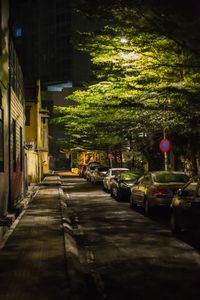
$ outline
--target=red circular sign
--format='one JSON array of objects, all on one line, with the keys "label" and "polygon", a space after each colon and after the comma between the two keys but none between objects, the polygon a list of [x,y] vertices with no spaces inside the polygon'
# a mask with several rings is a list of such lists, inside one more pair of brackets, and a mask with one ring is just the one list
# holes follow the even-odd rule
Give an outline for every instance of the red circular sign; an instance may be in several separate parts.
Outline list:
[{"label": "red circular sign", "polygon": [[110,160],[113,159],[113,154],[112,153],[108,153],[108,157]]},{"label": "red circular sign", "polygon": [[160,142],[159,146],[161,151],[164,152],[168,152],[170,149],[170,141],[167,139],[162,139]]}]

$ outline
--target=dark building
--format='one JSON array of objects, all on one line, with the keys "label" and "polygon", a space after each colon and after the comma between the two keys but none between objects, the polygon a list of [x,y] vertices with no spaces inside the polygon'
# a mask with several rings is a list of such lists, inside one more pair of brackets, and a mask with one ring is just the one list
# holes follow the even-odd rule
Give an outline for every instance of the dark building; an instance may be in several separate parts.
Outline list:
[{"label": "dark building", "polygon": [[[77,18],[72,12],[71,1],[74,5],[74,1],[70,0],[11,0],[11,7],[10,11],[11,19],[11,25],[13,32],[15,42],[26,81],[29,80],[36,80],[40,78],[42,83],[67,82],[73,82],[75,86],[80,85],[80,81],[88,81],[89,71],[89,59],[84,55],[77,56],[76,51],[72,49],[72,44],[73,32],[79,27],[78,22],[82,28],[83,23],[80,17]],[[75,20],[76,24],[73,24]]]},{"label": "dark building", "polygon": [[[25,91],[26,93],[30,86],[34,86],[37,80],[40,79],[43,93],[42,98],[49,110],[51,120],[54,116],[53,111],[53,105],[60,105],[58,98],[54,99],[54,92],[60,93],[60,97],[64,97],[62,90],[67,88],[67,95],[83,86],[83,83],[88,82],[90,77],[90,61],[87,54],[79,51],[73,48],[73,41],[77,31],[84,31],[93,28],[85,18],[81,14],[76,12],[73,8],[76,3],[81,0],[10,0],[10,23],[16,48],[21,62],[25,84]],[[63,129],[53,124],[49,124],[49,152],[51,157],[57,157],[64,156],[59,150],[61,141],[67,139]],[[62,160],[58,165],[65,165]]]}]

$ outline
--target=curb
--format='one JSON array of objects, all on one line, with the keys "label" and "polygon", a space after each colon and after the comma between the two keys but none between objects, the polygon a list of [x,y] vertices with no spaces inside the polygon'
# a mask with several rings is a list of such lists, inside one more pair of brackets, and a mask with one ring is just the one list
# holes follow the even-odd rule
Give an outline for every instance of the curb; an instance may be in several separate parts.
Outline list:
[{"label": "curb", "polygon": [[87,275],[83,270],[82,266],[80,261],[78,248],[74,237],[73,230],[71,223],[71,221],[68,215],[67,208],[67,200],[68,200],[64,193],[62,188],[59,188],[59,192],[61,204],[62,223],[63,227],[64,237],[64,241],[65,253],[67,269],[69,276],[71,288],[71,296],[73,300],[76,300],[83,299],[86,294],[86,283],[85,279]]},{"label": "curb", "polygon": [[62,184],[60,176],[56,175],[49,175],[51,176],[47,175],[49,176],[45,176],[43,180],[40,184],[40,185],[51,186],[61,186],[61,182]]}]

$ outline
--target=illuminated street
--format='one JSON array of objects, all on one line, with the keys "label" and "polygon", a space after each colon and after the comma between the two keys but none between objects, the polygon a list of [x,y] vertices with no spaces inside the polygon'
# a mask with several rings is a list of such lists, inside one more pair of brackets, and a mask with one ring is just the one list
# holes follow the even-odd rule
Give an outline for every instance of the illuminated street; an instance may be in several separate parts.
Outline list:
[{"label": "illuminated street", "polygon": [[156,299],[194,299],[200,296],[199,284],[200,280],[200,256],[198,247],[194,248],[189,244],[189,239],[186,243],[173,237],[168,225],[167,217],[156,217],[152,220],[144,216],[142,211],[134,211],[130,209],[128,203],[118,202],[103,191],[101,185],[95,186],[76,176],[72,176],[67,173],[62,173],[61,181],[58,175],[47,176],[38,188],[31,202],[13,224],[1,245],[0,260],[0,299],[36,299],[40,300],[51,299],[89,300],[98,299],[148,299],[150,293]]},{"label": "illuminated street", "polygon": [[200,300],[200,0],[166,0],[25,0],[0,0],[0,300]]},{"label": "illuminated street", "polygon": [[117,202],[102,190],[102,186],[94,186],[82,179],[76,178],[67,178],[64,183],[64,190],[67,194],[69,199],[69,214],[73,222],[74,231],[79,251],[80,261],[83,266],[86,273],[90,274],[89,287],[87,291],[93,300],[96,293],[103,299],[148,299],[149,295],[154,299],[197,299],[200,295],[200,256],[198,252],[189,245],[173,237],[169,228],[161,222],[153,221],[143,216],[142,212],[135,212],[129,208],[129,204]]}]

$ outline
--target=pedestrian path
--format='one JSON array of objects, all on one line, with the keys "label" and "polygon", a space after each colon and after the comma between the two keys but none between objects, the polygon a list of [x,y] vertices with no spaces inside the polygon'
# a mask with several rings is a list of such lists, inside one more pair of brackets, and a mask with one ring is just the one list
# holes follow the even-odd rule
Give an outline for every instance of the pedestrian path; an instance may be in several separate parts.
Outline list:
[{"label": "pedestrian path", "polygon": [[61,209],[60,205],[59,180],[58,176],[50,176],[45,178],[45,185],[41,185],[37,194],[29,205],[18,224],[16,228],[8,240],[4,248],[0,250],[0,299],[9,300],[42,300],[69,299],[69,286],[65,264],[65,258],[63,232],[61,220]]}]

